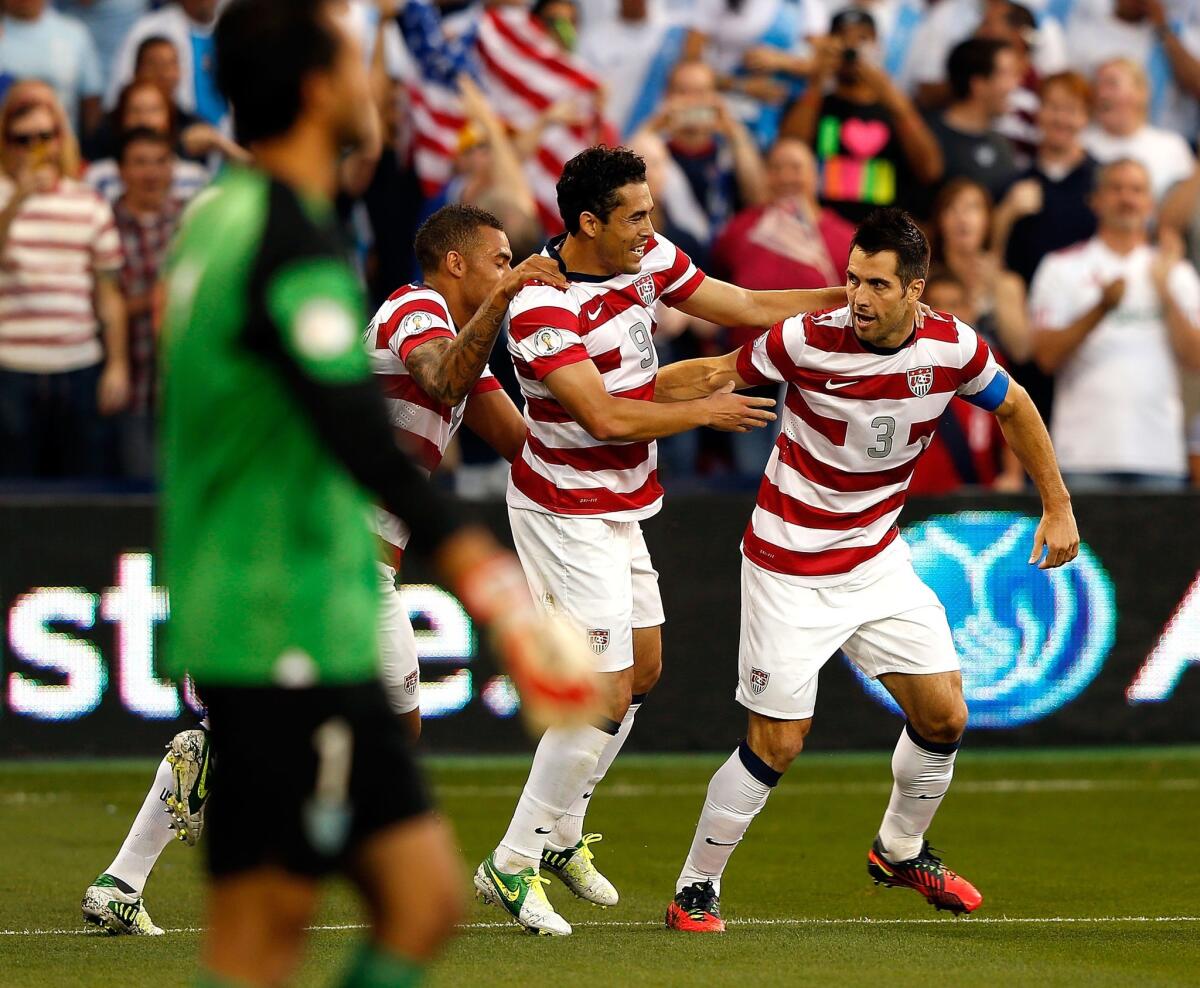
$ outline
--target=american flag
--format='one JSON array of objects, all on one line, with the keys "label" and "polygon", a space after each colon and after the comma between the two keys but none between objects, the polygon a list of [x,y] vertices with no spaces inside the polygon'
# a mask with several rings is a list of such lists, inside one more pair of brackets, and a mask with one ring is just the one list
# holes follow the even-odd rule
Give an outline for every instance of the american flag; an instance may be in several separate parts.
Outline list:
[{"label": "american flag", "polygon": [[[541,25],[525,9],[495,8],[482,12],[474,46],[480,85],[494,111],[511,129],[522,130],[532,126],[539,114],[557,102],[574,99],[582,105],[595,106],[601,83],[552,40]],[[451,177],[460,134],[466,123],[456,89],[426,75],[408,88],[414,134],[413,163],[426,195],[435,195]],[[554,187],[567,159],[596,142],[612,142],[616,135],[597,110],[592,120],[572,127],[553,125],[544,129],[537,152],[524,165],[543,225],[551,234],[562,230]]]}]

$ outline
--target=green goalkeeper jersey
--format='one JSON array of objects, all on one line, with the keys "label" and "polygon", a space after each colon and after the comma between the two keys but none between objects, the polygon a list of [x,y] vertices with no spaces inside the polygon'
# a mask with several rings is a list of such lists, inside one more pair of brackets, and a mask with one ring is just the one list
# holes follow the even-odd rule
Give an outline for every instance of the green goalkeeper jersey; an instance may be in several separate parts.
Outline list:
[{"label": "green goalkeeper jersey", "polygon": [[373,576],[374,544],[368,526],[370,500],[337,453],[323,422],[309,405],[369,383],[368,358],[360,340],[364,316],[360,288],[340,249],[331,204],[303,199],[290,188],[253,169],[232,168],[197,199],[187,213],[169,261],[163,343],[164,408],[161,435],[163,472],[162,551],[171,609],[167,642],[167,670],[176,677],[189,672],[199,683],[298,686],[364,681],[377,673],[377,590]]}]

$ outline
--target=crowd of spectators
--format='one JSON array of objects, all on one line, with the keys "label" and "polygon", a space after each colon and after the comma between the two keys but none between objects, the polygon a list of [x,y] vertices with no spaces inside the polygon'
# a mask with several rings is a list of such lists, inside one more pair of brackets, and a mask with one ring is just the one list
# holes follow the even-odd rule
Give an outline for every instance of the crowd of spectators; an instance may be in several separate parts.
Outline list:
[{"label": "crowd of spectators", "polygon": [[[646,158],[656,226],[712,274],[752,288],[818,287],[843,280],[853,226],[877,206],[903,205],[925,223],[934,251],[925,300],[975,326],[1039,402],[1073,489],[1200,487],[1200,71],[1200,3],[1188,0],[377,0],[350,0],[379,111],[379,139],[343,162],[339,216],[373,302],[415,276],[412,236],[421,219],[446,202],[471,202],[502,217],[519,259],[555,232],[552,164],[588,142],[626,143]],[[64,478],[148,488],[154,484],[155,355],[163,261],[186,204],[221,170],[247,160],[213,78],[212,30],[222,0],[0,0],[0,485]],[[967,486],[1019,491],[1025,479],[990,417],[956,401],[916,475],[913,490],[941,494]],[[662,443],[661,470],[667,483],[746,485],[759,476],[773,438],[766,430],[737,437],[699,432]],[[750,327],[719,327],[664,310],[655,335],[662,362],[731,349],[754,335]],[[502,488],[504,471],[466,437],[450,463],[462,490],[484,495]],[[521,57],[531,51],[537,68],[554,60],[558,89],[521,78]],[[503,380],[513,378],[501,351],[493,365]]]}]

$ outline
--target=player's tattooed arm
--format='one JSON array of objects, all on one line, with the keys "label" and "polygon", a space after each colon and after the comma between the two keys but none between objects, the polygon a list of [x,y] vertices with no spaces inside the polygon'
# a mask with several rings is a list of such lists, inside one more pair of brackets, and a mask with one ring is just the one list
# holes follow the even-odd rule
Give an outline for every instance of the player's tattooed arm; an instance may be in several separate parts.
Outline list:
[{"label": "player's tattooed arm", "polygon": [[706,397],[730,383],[736,391],[750,386],[737,372],[737,360],[740,349],[712,358],[701,358],[677,362],[663,366],[656,377],[654,398],[655,402],[676,402]]},{"label": "player's tattooed arm", "polygon": [[1031,398],[1017,382],[1009,380],[1007,395],[995,411],[1005,439],[1038,489],[1043,505],[1043,515],[1035,534],[1030,563],[1038,563],[1040,569],[1056,568],[1075,558],[1079,549],[1079,537],[1069,495],[1059,469],[1049,434]]},{"label": "player's tattooed arm", "polygon": [[560,288],[566,287],[566,281],[556,262],[546,257],[535,255],[527,259],[503,276],[482,305],[453,339],[435,338],[413,349],[406,360],[406,367],[416,383],[431,397],[445,405],[456,406],[467,396],[485,368],[510,301],[527,282],[535,280]]}]

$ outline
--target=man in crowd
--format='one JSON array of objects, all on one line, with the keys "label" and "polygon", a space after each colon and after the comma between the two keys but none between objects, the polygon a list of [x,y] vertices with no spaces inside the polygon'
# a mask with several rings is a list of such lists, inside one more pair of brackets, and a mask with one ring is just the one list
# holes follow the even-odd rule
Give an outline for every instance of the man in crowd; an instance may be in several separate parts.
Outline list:
[{"label": "man in crowd", "polygon": [[[818,44],[815,70],[807,90],[788,113],[780,132],[815,147],[820,170],[819,195],[822,203],[853,223],[861,220],[874,208],[902,203],[914,182],[926,187],[940,180],[943,171],[942,150],[916,109],[879,64],[875,22],[869,13],[851,8],[833,17],[830,37]],[[833,90],[825,90],[832,79]]]},{"label": "man in crowd", "polygon": [[1082,245],[1047,255],[1034,277],[1030,302],[1035,330],[1035,356],[1044,371],[1057,375],[1051,431],[1072,491],[1114,485],[1144,488],[1174,488],[1182,485],[1186,474],[1184,418],[1177,367],[1200,369],[1200,275],[1183,257],[1182,239],[1170,232],[1162,233],[1157,247],[1147,238],[1154,211],[1149,172],[1138,160],[1120,159],[1100,168],[1092,201],[1098,222],[1097,235]]}]

